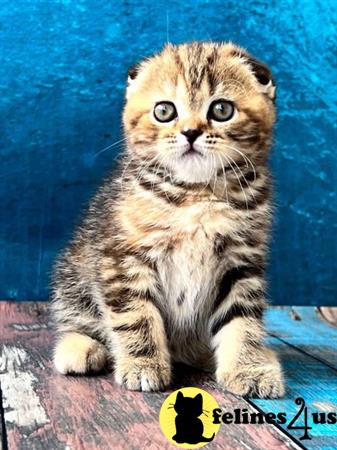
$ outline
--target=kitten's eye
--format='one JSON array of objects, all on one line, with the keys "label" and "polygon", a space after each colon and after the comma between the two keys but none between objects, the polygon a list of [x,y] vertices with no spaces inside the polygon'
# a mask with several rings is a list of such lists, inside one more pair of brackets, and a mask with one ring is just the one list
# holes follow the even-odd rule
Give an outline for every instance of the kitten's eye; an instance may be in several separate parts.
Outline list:
[{"label": "kitten's eye", "polygon": [[166,102],[163,102],[157,103],[154,109],[154,117],[160,122],[169,122],[173,120],[173,119],[177,117],[177,112],[175,107],[173,103],[165,101]]},{"label": "kitten's eye", "polygon": [[208,119],[211,119],[217,121],[222,122],[230,120],[233,116],[234,112],[234,107],[232,102],[225,100],[217,100],[212,102],[209,109],[207,116]]}]

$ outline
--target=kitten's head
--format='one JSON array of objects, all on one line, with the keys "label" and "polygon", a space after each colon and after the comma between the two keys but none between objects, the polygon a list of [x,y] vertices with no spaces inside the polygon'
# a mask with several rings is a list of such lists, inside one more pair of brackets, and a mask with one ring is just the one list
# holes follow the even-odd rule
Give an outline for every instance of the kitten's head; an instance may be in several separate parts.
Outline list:
[{"label": "kitten's head", "polygon": [[174,408],[177,414],[198,417],[201,415],[203,411],[202,407],[203,401],[202,396],[200,393],[193,397],[187,397],[180,391],[178,391]]},{"label": "kitten's head", "polygon": [[246,162],[248,157],[253,164],[265,162],[270,145],[272,129],[275,118],[275,110],[274,106],[275,88],[271,73],[266,66],[259,62],[242,49],[232,44],[193,43],[177,46],[169,45],[159,54],[145,60],[130,70],[123,121],[128,143],[128,150],[150,164],[162,164],[176,180],[189,183],[208,182],[226,168],[235,167]]}]

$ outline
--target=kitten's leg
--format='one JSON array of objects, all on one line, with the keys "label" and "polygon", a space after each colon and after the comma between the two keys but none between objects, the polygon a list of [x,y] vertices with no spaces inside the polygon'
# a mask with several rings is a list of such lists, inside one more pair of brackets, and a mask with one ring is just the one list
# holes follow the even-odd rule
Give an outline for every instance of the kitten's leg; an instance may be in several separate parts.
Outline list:
[{"label": "kitten's leg", "polygon": [[[73,262],[72,254],[68,251],[58,262],[54,277],[52,301],[50,305],[50,310],[56,331],[57,337],[54,352],[54,365],[61,374],[83,374],[91,372],[98,372],[110,364],[110,356],[107,349],[103,344],[104,339],[100,332],[100,312],[97,305],[97,301],[94,297],[86,278],[80,275],[86,272]],[[101,343],[97,340],[101,338]]]},{"label": "kitten's leg", "polygon": [[108,353],[104,345],[87,335],[75,332],[67,332],[60,336],[54,351],[54,365],[59,372],[63,374],[83,374],[101,371],[106,365],[108,361]]},{"label": "kitten's leg", "polygon": [[268,397],[275,398],[284,395],[284,382],[281,367],[274,352],[263,345],[264,331],[262,321],[262,316],[265,305],[264,298],[264,280],[254,272],[250,273],[246,271],[234,285],[226,298],[219,301],[211,319],[212,344],[214,349],[216,362],[216,379],[223,387],[239,395],[255,395],[263,398]]},{"label": "kitten's leg", "polygon": [[146,391],[159,390],[169,386],[171,379],[171,370],[170,357],[163,320],[159,310],[156,305],[156,298],[158,294],[157,275],[154,266],[133,256],[123,258],[123,267],[118,269],[121,271],[117,277],[108,262],[102,274],[106,307],[106,328],[114,360],[116,381],[129,389]]}]

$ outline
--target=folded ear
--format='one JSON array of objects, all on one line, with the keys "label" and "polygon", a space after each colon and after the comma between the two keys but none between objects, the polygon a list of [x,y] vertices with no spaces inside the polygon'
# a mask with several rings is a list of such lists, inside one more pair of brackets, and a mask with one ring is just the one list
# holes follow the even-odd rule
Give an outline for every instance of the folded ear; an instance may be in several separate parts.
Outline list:
[{"label": "folded ear", "polygon": [[136,81],[141,68],[141,65],[142,64],[138,63],[134,65],[128,70],[128,79],[126,93],[126,98],[128,98],[135,90],[136,92],[137,85]]},{"label": "folded ear", "polygon": [[139,72],[140,66],[140,64],[138,63],[129,68],[128,73],[128,83],[130,84],[137,76]]},{"label": "folded ear", "polygon": [[247,54],[247,61],[261,88],[261,92],[267,95],[270,99],[274,101],[276,97],[276,88],[274,80],[271,72],[267,66],[263,63],[254,58]]}]

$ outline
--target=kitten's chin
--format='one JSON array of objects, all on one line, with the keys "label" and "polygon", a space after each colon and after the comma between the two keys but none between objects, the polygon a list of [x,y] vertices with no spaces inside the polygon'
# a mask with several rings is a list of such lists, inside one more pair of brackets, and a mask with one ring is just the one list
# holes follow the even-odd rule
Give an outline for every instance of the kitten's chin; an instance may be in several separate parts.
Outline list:
[{"label": "kitten's chin", "polygon": [[193,157],[187,157],[179,158],[179,160],[172,161],[168,166],[175,180],[179,182],[190,183],[196,184],[209,182],[214,176],[218,169],[214,166],[214,162],[208,158],[196,155],[191,156]]}]

